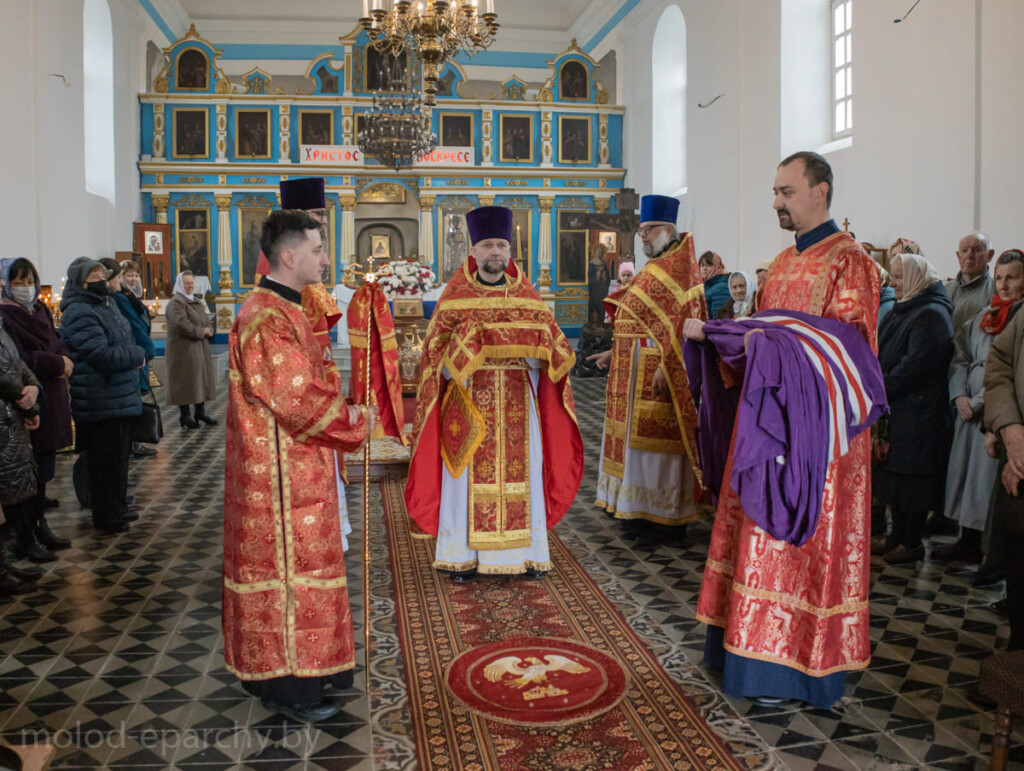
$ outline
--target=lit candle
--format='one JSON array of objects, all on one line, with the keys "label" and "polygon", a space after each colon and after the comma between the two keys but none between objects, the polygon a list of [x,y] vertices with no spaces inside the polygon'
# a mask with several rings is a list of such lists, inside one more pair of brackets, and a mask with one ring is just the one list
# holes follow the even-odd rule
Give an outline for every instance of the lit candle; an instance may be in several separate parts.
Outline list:
[{"label": "lit candle", "polygon": [[369,0],[363,0],[363,13],[362,18],[365,18],[369,17]]},{"label": "lit candle", "polygon": [[520,227],[518,223],[516,223],[517,254],[517,264],[521,266],[522,264],[522,242],[521,238]]},{"label": "lit candle", "polygon": [[486,13],[494,13],[494,0],[486,0]]}]

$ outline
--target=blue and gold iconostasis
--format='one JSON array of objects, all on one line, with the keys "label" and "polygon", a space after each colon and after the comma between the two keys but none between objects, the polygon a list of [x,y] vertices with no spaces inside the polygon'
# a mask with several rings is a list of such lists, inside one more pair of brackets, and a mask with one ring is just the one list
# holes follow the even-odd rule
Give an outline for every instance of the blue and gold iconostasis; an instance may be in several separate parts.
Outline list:
[{"label": "blue and gold iconostasis", "polygon": [[588,318],[588,273],[602,261],[611,276],[631,245],[621,240],[613,197],[622,186],[622,108],[608,104],[608,92],[595,76],[596,62],[573,44],[548,63],[549,78],[538,90],[516,76],[505,80],[497,93],[476,94],[460,66],[451,62],[441,74],[431,119],[439,147],[431,157],[397,173],[359,152],[357,137],[384,69],[410,84],[420,81],[417,60],[383,61],[360,29],[342,40],[339,47],[313,58],[304,75],[307,86],[290,93],[274,85],[274,76],[257,66],[232,84],[219,67],[220,51],[192,29],[165,51],[165,64],[148,93],[140,94],[142,156],[139,163],[144,220],[170,225],[172,272],[187,268],[208,277],[216,298],[218,334],[225,334],[241,301],[254,284],[259,225],[270,210],[279,206],[278,183],[286,178],[324,176],[327,190],[327,247],[331,262],[325,284],[341,283],[346,265],[365,265],[369,255],[414,258],[432,266],[440,283],[450,275],[467,250],[464,213],[479,205],[501,204],[514,209],[516,228],[513,256],[553,308],[566,334],[577,334]]}]

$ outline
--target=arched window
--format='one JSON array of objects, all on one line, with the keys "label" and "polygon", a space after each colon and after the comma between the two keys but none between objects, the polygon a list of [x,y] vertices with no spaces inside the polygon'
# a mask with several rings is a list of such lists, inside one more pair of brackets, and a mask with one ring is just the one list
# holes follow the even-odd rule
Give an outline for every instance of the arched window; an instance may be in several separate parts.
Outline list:
[{"label": "arched window", "polygon": [[679,7],[672,3],[663,12],[657,26],[652,45],[652,82],[654,90],[652,97],[652,147],[657,149],[652,154],[652,176],[653,190],[660,194],[681,195],[686,192],[687,177],[686,162],[686,103],[687,81],[686,28],[684,17]]},{"label": "arched window", "polygon": [[84,135],[85,187],[87,192],[105,198],[113,205],[115,197],[114,126],[113,51],[112,21],[107,0],[85,0],[83,11]]}]

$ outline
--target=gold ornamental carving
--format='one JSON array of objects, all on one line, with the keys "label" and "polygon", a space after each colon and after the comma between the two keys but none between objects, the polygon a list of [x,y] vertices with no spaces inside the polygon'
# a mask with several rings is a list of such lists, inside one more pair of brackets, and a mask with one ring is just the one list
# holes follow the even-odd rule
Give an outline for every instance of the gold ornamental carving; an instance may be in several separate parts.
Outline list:
[{"label": "gold ornamental carving", "polygon": [[154,210],[158,213],[165,214],[169,211],[170,200],[169,195],[165,194],[164,195],[154,194],[152,197],[152,203]]},{"label": "gold ornamental carving", "polygon": [[246,177],[242,179],[242,183],[251,184],[262,184],[266,183],[266,177]]},{"label": "gold ornamental carving", "polygon": [[228,80],[223,78],[217,80],[215,87],[215,94],[225,95],[231,93],[231,88],[230,84]]},{"label": "gold ornamental carving", "polygon": [[419,200],[421,212],[428,212],[433,210],[436,200],[436,196],[421,196]]},{"label": "gold ornamental carving", "polygon": [[574,323],[585,323],[587,320],[587,305],[582,303],[557,303],[555,312],[556,322],[569,324]]},{"label": "gold ornamental carving", "polygon": [[[229,290],[233,288],[233,282],[231,278],[231,274],[230,269],[222,269],[220,272],[220,276],[218,282],[218,289],[223,290]],[[224,313],[223,308],[220,315]],[[230,310],[228,314],[230,317]]]},{"label": "gold ornamental carving", "polygon": [[231,194],[215,194],[215,201],[219,212],[230,211],[231,208],[232,198]]},{"label": "gold ornamental carving", "polygon": [[566,299],[570,298],[575,299],[589,299],[589,288],[585,287],[576,287],[572,288],[565,288],[554,291],[555,298]]},{"label": "gold ornamental carving", "polygon": [[344,211],[354,211],[356,204],[356,195],[339,195],[339,204]]},{"label": "gold ornamental carving", "polygon": [[209,201],[197,195],[190,195],[184,196],[176,201],[175,204],[177,208],[193,208],[205,207],[209,205]]},{"label": "gold ornamental carving", "polygon": [[564,186],[569,187],[586,187],[587,182],[583,180],[565,180]]},{"label": "gold ornamental carving", "polygon": [[261,209],[274,208],[274,204],[266,197],[261,195],[247,195],[238,201],[237,208],[254,208]]},{"label": "gold ornamental carving", "polygon": [[522,180],[512,179],[514,180],[506,180],[505,182],[506,186],[515,187],[524,187],[529,185],[528,181]]},{"label": "gold ornamental carving", "polygon": [[552,211],[554,204],[554,197],[539,197],[539,208],[542,213],[549,213]]},{"label": "gold ornamental carving", "polygon": [[161,75],[156,78],[154,82],[154,90],[156,93],[165,94],[169,92],[169,79],[166,77]]},{"label": "gold ornamental carving", "polygon": [[201,184],[205,181],[203,177],[199,176],[183,176],[178,178],[179,183],[184,184]]},{"label": "gold ornamental carving", "polygon": [[537,282],[540,289],[550,288],[552,282],[549,268],[544,267],[540,269]]},{"label": "gold ornamental carving", "polygon": [[590,210],[590,204],[588,200],[578,197],[567,197],[562,200],[559,205],[559,209],[567,209]]},{"label": "gold ornamental carving", "polygon": [[[217,323],[218,329],[225,329],[230,330],[233,322],[233,315],[231,310],[227,308],[222,308],[217,312],[218,325]],[[228,282],[230,288],[230,277]]]},{"label": "gold ornamental carving", "polygon": [[600,214],[607,213],[610,203],[609,199],[605,198],[594,198],[594,208],[595,212]]},{"label": "gold ornamental carving", "polygon": [[494,206],[495,196],[492,195],[488,196],[484,196],[482,195],[478,197],[480,206]]}]

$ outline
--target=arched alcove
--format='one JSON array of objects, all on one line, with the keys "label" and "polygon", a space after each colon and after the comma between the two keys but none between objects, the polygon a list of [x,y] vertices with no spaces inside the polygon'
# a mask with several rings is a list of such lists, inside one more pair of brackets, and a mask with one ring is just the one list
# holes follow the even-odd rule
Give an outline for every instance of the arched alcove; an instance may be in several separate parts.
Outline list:
[{"label": "arched alcove", "polygon": [[657,193],[669,195],[683,195],[686,191],[686,107],[687,85],[686,25],[681,9],[674,3],[665,8],[658,22],[651,47],[652,55],[652,82],[654,90],[652,102],[652,147],[658,150],[652,154],[652,189]]},{"label": "arched alcove", "polygon": [[83,8],[84,140],[85,191],[107,199],[113,205],[115,197],[113,55],[112,20],[107,0],[85,0]]}]

